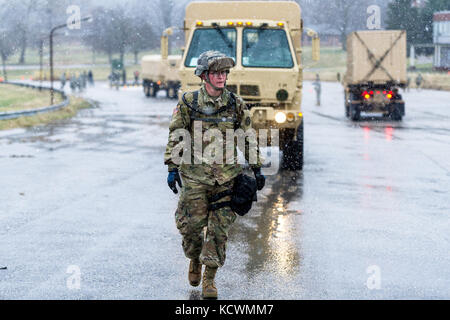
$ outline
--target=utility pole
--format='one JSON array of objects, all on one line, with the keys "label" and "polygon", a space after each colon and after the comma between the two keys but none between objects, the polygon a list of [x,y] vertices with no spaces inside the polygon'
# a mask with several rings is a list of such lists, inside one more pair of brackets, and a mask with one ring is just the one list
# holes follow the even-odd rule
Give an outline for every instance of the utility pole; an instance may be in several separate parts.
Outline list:
[{"label": "utility pole", "polygon": [[39,47],[40,63],[40,70],[39,77],[40,87],[42,87],[43,73],[43,39],[40,39]]}]

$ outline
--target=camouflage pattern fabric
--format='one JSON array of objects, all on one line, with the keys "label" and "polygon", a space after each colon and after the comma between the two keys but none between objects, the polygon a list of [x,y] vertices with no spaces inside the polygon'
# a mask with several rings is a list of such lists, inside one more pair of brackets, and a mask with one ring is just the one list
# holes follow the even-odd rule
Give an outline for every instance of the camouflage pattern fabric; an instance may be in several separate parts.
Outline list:
[{"label": "camouflage pattern fabric", "polygon": [[[202,122],[203,133],[210,129],[217,129],[222,133],[223,141],[223,157],[221,163],[205,163],[203,159],[195,158],[194,145],[194,127],[192,119],[192,115],[193,111],[188,108],[180,98],[178,104],[173,113],[171,122],[169,128],[169,139],[164,157],[164,161],[170,171],[177,167],[183,175],[200,182],[206,184],[213,186],[217,183],[221,185],[235,178],[242,170],[241,165],[237,163],[237,149],[234,143],[227,144],[226,137],[226,129],[241,129],[245,132],[252,127],[250,113],[246,107],[244,101],[239,96],[235,95],[236,99],[236,110],[235,112],[230,108],[213,116],[202,115],[198,118],[207,118],[230,119],[230,121],[222,122]],[[174,134],[175,129],[185,129],[189,131],[191,135],[191,157],[190,164],[176,164],[172,158],[172,151],[178,142]],[[225,89],[220,97],[214,99],[208,95],[204,86],[199,90],[198,103],[199,110],[210,111],[218,110],[227,104],[230,97],[230,92]],[[262,166],[262,159],[257,145],[251,145],[247,138],[244,155],[246,160],[250,161],[250,146],[257,156],[257,162],[249,165],[253,168],[257,168]],[[233,149],[234,158],[232,163],[227,163],[226,154],[226,149]],[[192,105],[193,97],[193,92],[188,92],[185,97],[188,103]],[[211,141],[203,141],[202,150],[203,152],[213,140]],[[231,121],[235,116],[237,121]],[[237,128],[234,127],[236,122]]]},{"label": "camouflage pattern fabric", "polygon": [[[229,181],[221,186],[210,186],[184,176],[182,176],[183,182],[183,186],[178,206],[175,215],[176,225],[182,236],[182,247],[187,258],[191,259],[195,259],[199,258],[201,263],[212,268],[222,267],[226,258],[226,246],[229,230],[236,218],[236,214],[228,207],[223,208],[213,211],[208,211],[208,198],[215,194],[229,189],[233,187],[233,181]],[[229,201],[230,197],[221,198],[218,202]],[[207,227],[206,235],[206,239],[204,239],[203,227]]]},{"label": "camouflage pattern fabric", "polygon": [[[210,115],[195,113],[180,100],[173,113],[169,129],[169,139],[164,158],[165,164],[169,166],[169,171],[175,168],[179,169],[183,181],[183,185],[177,210],[175,214],[176,225],[182,236],[182,247],[187,258],[192,259],[199,258],[202,264],[214,268],[223,266],[226,256],[226,245],[229,230],[236,218],[236,214],[228,207],[208,211],[208,198],[223,191],[232,189],[235,177],[242,172],[242,167],[237,162],[237,149],[234,142],[228,146],[225,138],[223,140],[223,151],[232,148],[234,158],[232,163],[207,163],[195,164],[195,151],[191,152],[190,164],[183,163],[178,165],[172,160],[172,151],[178,142],[175,138],[174,133],[176,129],[186,129],[193,138],[194,134],[193,118],[199,118],[203,127],[203,135],[207,129],[218,129],[224,137],[227,129],[235,129],[240,128],[245,131],[251,127],[251,121],[250,114],[241,98],[236,96],[236,108],[225,108],[215,115],[214,112],[223,109],[231,98],[229,90],[224,89],[222,95],[214,99],[207,94],[204,84],[199,91],[198,98],[198,109],[204,111]],[[251,167],[261,167],[260,151],[256,144],[257,162]],[[187,103],[192,105],[194,93],[190,92],[185,97]],[[206,141],[202,138],[202,152],[214,140]],[[206,121],[207,118],[215,118],[224,120],[231,119],[230,121]],[[231,201],[231,196],[221,198],[218,202]],[[249,149],[247,146],[244,153],[247,160],[249,159]],[[206,239],[203,238],[203,230],[206,226]],[[191,149],[193,150],[194,139],[191,139]]]}]

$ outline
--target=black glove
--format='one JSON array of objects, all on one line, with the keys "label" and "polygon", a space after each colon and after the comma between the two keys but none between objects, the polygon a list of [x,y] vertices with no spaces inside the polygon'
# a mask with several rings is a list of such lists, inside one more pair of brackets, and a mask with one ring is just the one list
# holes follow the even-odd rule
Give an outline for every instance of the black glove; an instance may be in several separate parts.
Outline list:
[{"label": "black glove", "polygon": [[176,187],[176,183],[177,181],[180,188],[182,187],[182,184],[180,176],[178,172],[178,169],[173,169],[173,170],[169,172],[167,180],[168,185],[171,190],[176,194],[178,193],[178,191]]},{"label": "black glove", "polygon": [[257,188],[258,190],[262,190],[264,188],[265,184],[265,180],[266,180],[265,176],[261,173],[261,168],[254,168],[253,170],[257,184]]}]

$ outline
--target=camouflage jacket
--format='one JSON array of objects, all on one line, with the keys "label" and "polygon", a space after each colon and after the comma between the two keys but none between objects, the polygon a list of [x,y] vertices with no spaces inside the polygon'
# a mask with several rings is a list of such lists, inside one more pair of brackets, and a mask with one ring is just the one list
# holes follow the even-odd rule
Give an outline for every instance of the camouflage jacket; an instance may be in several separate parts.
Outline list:
[{"label": "camouflage jacket", "polygon": [[[197,109],[205,113],[198,113],[191,109],[194,99],[193,91],[186,94],[184,103],[182,97],[174,110],[169,128],[169,139],[164,157],[164,162],[168,167],[169,171],[177,167],[182,174],[190,178],[209,185],[222,184],[236,177],[242,170],[242,166],[237,163],[237,152],[235,139],[227,139],[227,130],[232,133],[237,129],[241,129],[245,132],[252,127],[250,113],[241,97],[234,95],[235,103],[233,108],[231,93],[225,89],[221,95],[215,99],[207,94],[204,84],[198,92],[198,104]],[[237,144],[252,168],[262,167],[262,160],[256,140],[246,135],[244,144],[240,146],[239,139]],[[190,148],[190,152],[179,145],[180,140],[179,129],[184,129],[190,136],[181,138]],[[216,154],[217,149],[213,147],[213,141],[216,145],[222,145],[222,154]],[[184,160],[180,162],[180,155],[185,156]],[[197,140],[198,148],[193,147]],[[245,145],[245,151],[241,150]],[[205,155],[211,155],[205,159]]]}]

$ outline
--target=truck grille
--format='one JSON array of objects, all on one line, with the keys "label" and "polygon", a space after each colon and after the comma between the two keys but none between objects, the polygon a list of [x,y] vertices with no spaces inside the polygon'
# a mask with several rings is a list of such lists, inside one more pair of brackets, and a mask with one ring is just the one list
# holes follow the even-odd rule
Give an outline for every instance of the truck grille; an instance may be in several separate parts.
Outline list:
[{"label": "truck grille", "polygon": [[251,96],[258,96],[260,95],[259,91],[259,87],[255,85],[241,85],[240,88],[240,95]]}]

